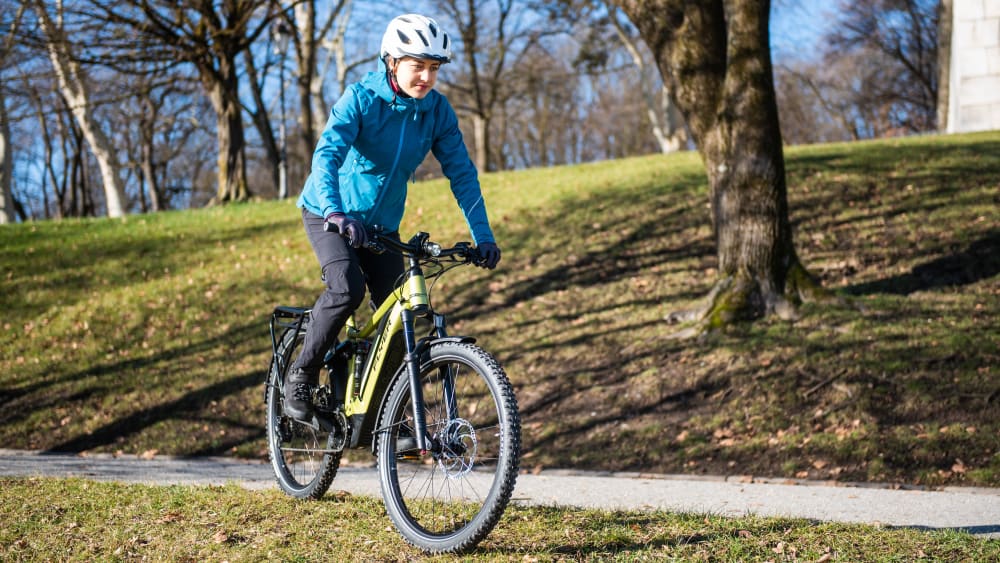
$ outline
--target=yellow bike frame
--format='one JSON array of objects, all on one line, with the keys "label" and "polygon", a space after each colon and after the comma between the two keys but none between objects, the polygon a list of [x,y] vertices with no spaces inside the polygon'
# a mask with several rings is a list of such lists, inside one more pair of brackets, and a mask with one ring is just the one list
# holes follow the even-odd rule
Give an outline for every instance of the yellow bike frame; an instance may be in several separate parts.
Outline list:
[{"label": "yellow bike frame", "polygon": [[347,395],[345,399],[344,414],[348,416],[378,413],[372,412],[373,402],[380,402],[382,393],[378,393],[380,380],[394,374],[383,372],[384,364],[388,356],[393,337],[403,331],[403,311],[423,312],[427,310],[429,303],[425,277],[421,274],[410,275],[404,284],[394,290],[374,313],[366,325],[358,329],[353,314],[347,321],[347,336],[350,341],[369,340],[386,318],[385,326],[377,336],[366,358],[360,360],[366,362],[363,370],[358,370],[355,364],[359,359],[357,355],[352,355],[348,365]]}]

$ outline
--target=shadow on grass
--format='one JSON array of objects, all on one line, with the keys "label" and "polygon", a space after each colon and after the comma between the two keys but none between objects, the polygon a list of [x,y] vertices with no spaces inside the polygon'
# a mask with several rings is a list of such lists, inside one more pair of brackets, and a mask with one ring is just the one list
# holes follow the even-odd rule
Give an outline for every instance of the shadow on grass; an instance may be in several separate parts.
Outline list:
[{"label": "shadow on grass", "polygon": [[[227,396],[237,394],[245,389],[259,385],[262,377],[259,373],[250,373],[230,378],[189,393],[177,399],[159,404],[118,419],[86,435],[81,435],[51,447],[46,451],[55,452],[81,452],[115,444],[121,439],[136,434],[162,421],[181,419],[194,420],[202,417],[206,406]],[[188,455],[212,455],[226,452],[231,448],[244,442],[264,436],[263,421],[260,427],[246,428],[251,431],[251,436],[228,441],[189,452]]]},{"label": "shadow on grass", "polygon": [[972,284],[996,276],[1000,271],[1000,231],[993,230],[958,253],[938,258],[914,267],[909,273],[871,282],[851,286],[845,289],[848,294],[857,295],[867,295],[879,293],[906,295],[919,291]]},{"label": "shadow on grass", "polygon": [[[574,533],[554,540],[551,544],[543,539],[542,545],[534,546],[543,556],[567,557],[573,560],[604,560],[614,555],[627,558],[630,554],[644,561],[655,554],[660,556],[666,550],[730,540],[738,531],[714,532],[709,531],[689,533],[679,532],[669,533],[660,531],[651,537],[646,537],[652,529],[658,529],[664,521],[649,516],[624,512],[613,512],[591,513],[587,511],[576,512],[562,508],[545,508],[535,510],[557,510],[571,520],[562,522],[562,527],[577,528],[582,537],[590,537],[614,534],[605,540],[587,541],[574,540]],[[513,556],[519,558],[525,553],[523,545],[488,545],[479,547],[476,552],[488,557],[503,556],[513,561]],[[682,515],[681,519],[688,519]]]},{"label": "shadow on grass", "polygon": [[[173,452],[182,455],[215,455],[229,452],[233,447],[264,437],[263,420],[259,424],[240,413],[222,419],[211,415],[210,407],[253,387],[263,385],[263,369],[227,377],[168,401],[149,404],[149,396],[156,393],[157,388],[146,384],[143,379],[164,375],[162,365],[167,364],[166,376],[157,384],[161,387],[178,378],[170,377],[186,370],[188,364],[196,365],[200,356],[224,349],[231,349],[234,342],[249,342],[262,335],[262,324],[250,323],[181,349],[170,348],[148,357],[100,364],[79,372],[73,372],[46,379],[25,387],[0,390],[0,403],[3,407],[0,423],[6,426],[21,423],[31,414],[40,410],[57,412],[60,407],[74,413],[87,404],[100,404],[121,394],[121,401],[145,401],[146,407],[139,406],[92,431],[80,433],[55,443],[42,444],[48,452],[79,452],[128,443],[128,438],[138,436],[155,425],[168,421],[199,422],[212,428],[205,436],[194,436],[195,449]],[[225,438],[210,434],[226,428]],[[129,397],[138,391],[140,398]]]},{"label": "shadow on grass", "polygon": [[[959,457],[980,467],[989,440],[978,435],[920,445],[919,462],[895,454],[915,455],[910,433],[925,425],[961,423],[986,427],[997,395],[988,379],[990,359],[952,338],[918,354],[913,347],[924,343],[915,333],[889,330],[882,336],[833,331],[821,339],[828,326],[800,332],[792,325],[757,323],[753,328],[736,328],[715,340],[679,344],[658,335],[657,322],[629,316],[693,297],[711,282],[703,273],[716,265],[707,214],[696,201],[686,202],[664,186],[651,185],[631,193],[609,191],[605,198],[589,195],[564,200],[550,213],[522,218],[540,231],[504,233],[500,240],[511,240],[512,272],[497,275],[495,284],[470,284],[459,292],[466,304],[455,318],[471,319],[534,301],[508,322],[496,324],[495,332],[531,334],[535,339],[497,336],[504,346],[499,350],[518,390],[530,463],[620,470],[691,471],[685,461],[698,461],[697,471],[780,475],[809,468],[814,457],[859,481],[868,478],[868,456],[884,454],[888,478],[897,478],[916,467],[948,470]],[[789,196],[799,229],[807,229],[796,244],[809,248],[809,234],[834,232],[837,246],[817,246],[817,257],[862,255],[861,264],[925,261],[906,274],[846,288],[848,294],[894,293],[899,295],[973,284],[1000,274],[1000,232],[969,224],[963,235],[938,224],[916,234],[891,220],[966,216],[995,178],[993,164],[977,169],[979,147],[941,148],[935,145],[898,148],[873,145],[866,151],[836,148],[794,159],[794,182],[806,183]],[[670,281],[651,294],[589,301],[587,297],[623,290],[622,280],[660,276]],[[831,440],[811,440],[812,433],[843,431],[844,422],[870,425],[871,438],[858,438],[858,452]],[[759,437],[768,433],[801,433],[805,439],[791,447],[771,447]],[[924,315],[919,303],[892,310],[894,322],[903,325]],[[729,431],[738,435],[750,420],[745,444],[720,446]],[[608,328],[589,318],[609,318],[608,306],[622,309],[620,319]],[[869,248],[857,234],[875,232],[882,247]],[[705,179],[694,175],[682,181],[690,192]],[[896,237],[910,237],[911,243],[888,249]],[[600,237],[602,228],[619,236]],[[887,218],[894,231],[883,229]]]}]

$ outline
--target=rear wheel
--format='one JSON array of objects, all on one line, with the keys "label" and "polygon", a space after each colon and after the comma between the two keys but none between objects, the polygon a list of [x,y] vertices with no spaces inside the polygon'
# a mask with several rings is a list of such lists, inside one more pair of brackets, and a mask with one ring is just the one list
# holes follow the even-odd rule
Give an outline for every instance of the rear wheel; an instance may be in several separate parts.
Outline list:
[{"label": "rear wheel", "polygon": [[[318,499],[325,494],[333,480],[339,467],[342,452],[335,448],[337,441],[334,434],[296,421],[284,414],[284,394],[283,377],[278,362],[272,362],[266,390],[266,426],[270,458],[277,482],[282,490],[293,497]],[[278,350],[283,365],[290,365],[294,351],[304,339],[303,333],[290,329],[283,334]]]},{"label": "rear wheel", "polygon": [[475,546],[491,531],[502,515],[513,491],[519,464],[520,424],[515,396],[506,375],[494,358],[482,349],[468,343],[444,342],[432,346],[419,372],[424,397],[429,452],[416,450],[409,379],[404,369],[397,375],[389,393],[378,436],[378,461],[382,492],[389,516],[406,541],[430,553],[465,551]]}]

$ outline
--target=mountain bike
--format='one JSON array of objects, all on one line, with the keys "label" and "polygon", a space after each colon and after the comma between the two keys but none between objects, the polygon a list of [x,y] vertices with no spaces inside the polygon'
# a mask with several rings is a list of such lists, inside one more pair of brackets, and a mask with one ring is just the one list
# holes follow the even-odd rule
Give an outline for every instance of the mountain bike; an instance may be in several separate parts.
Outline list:
[{"label": "mountain bike", "polygon": [[408,265],[392,294],[371,313],[371,318],[360,327],[354,315],[347,321],[343,338],[325,356],[324,376],[312,392],[313,420],[297,421],[284,413],[284,379],[310,320],[310,309],[278,305],[271,315],[270,326],[273,354],[265,387],[266,427],[270,460],[281,490],[294,497],[319,499],[335,478],[344,448],[370,449],[377,461],[382,496],[392,522],[406,541],[429,553],[464,552],[478,544],[499,521],[511,497],[519,467],[521,439],[520,419],[513,389],[501,365],[469,336],[448,336],[445,316],[431,309],[429,287],[448,270],[480,260],[477,250],[467,242],[444,249],[421,231],[406,242],[374,232],[368,246],[373,251],[399,253]]}]

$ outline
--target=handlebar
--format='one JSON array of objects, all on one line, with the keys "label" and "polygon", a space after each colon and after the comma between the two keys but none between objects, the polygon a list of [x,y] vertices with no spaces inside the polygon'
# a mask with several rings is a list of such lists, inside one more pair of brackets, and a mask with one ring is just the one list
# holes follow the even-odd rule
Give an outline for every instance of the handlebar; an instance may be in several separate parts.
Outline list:
[{"label": "handlebar", "polygon": [[[377,254],[384,253],[388,248],[407,256],[413,257],[419,260],[443,258],[456,258],[462,262],[477,264],[483,259],[477,248],[468,242],[459,242],[449,248],[443,248],[438,244],[429,240],[430,236],[427,232],[418,232],[406,243],[384,234],[380,226],[375,226],[367,232],[368,237],[363,247]],[[326,221],[323,228],[328,232],[341,233],[336,225]]]}]

